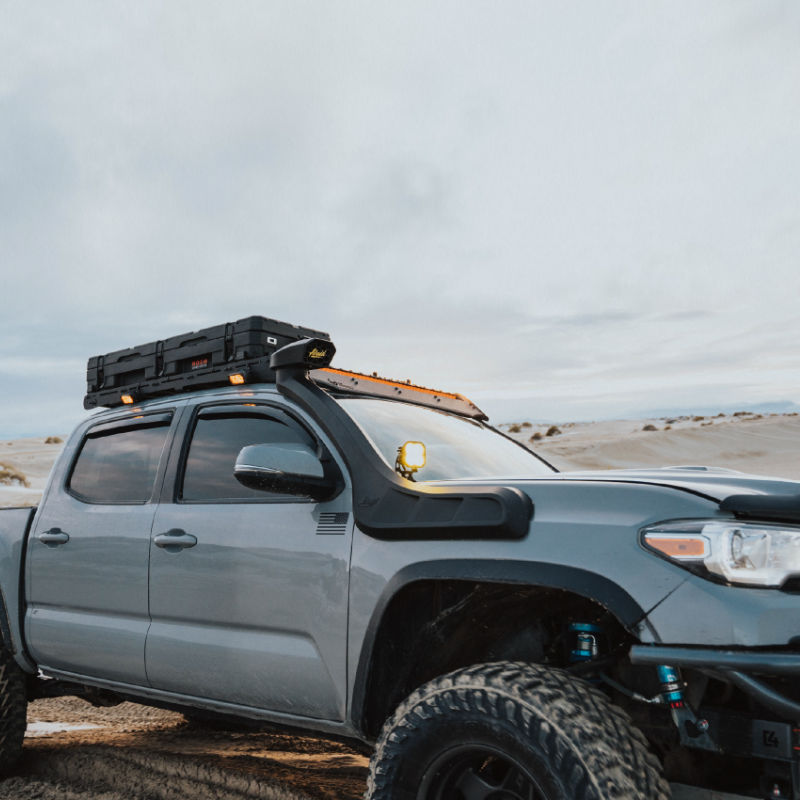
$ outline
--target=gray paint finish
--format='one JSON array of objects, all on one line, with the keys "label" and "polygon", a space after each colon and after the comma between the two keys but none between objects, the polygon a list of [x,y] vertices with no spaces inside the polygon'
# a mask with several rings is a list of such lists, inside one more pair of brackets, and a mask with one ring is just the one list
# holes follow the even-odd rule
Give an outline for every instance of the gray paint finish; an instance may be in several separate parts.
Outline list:
[{"label": "gray paint finish", "polygon": [[[175,553],[151,546],[150,591],[151,628],[147,640],[147,673],[153,689],[190,694],[205,701],[226,702],[253,708],[258,715],[265,710],[324,721],[344,721],[348,702],[347,667],[349,566],[352,543],[352,491],[344,465],[334,446],[312,421],[273,392],[246,395],[292,411],[328,449],[344,479],[342,491],[329,502],[317,503],[303,499],[268,502],[269,493],[264,494],[265,502],[163,502],[158,509],[153,535],[176,528],[197,537],[197,545]],[[325,522],[333,515],[347,515],[340,533],[325,534]],[[180,450],[175,447],[170,460],[177,462]],[[230,394],[202,394],[201,400]]]},{"label": "gray paint finish", "polygon": [[[528,537],[515,541],[451,541],[391,542],[375,540],[357,530],[354,543],[351,576],[350,682],[354,682],[364,643],[375,609],[382,607],[378,600],[390,585],[393,592],[399,588],[394,577],[408,566],[457,558],[475,561],[475,576],[480,576],[480,564],[500,559],[537,565],[569,566],[595,574],[624,588],[645,613],[656,606],[687,579],[686,571],[644,550],[639,544],[639,528],[665,519],[713,517],[719,515],[718,504],[692,494],[658,486],[617,483],[570,481],[555,477],[524,481],[509,481],[504,484],[524,490],[534,501],[535,511]],[[642,624],[638,631],[641,641],[659,641],[657,633]],[[591,597],[592,586],[587,583],[585,593]]]},{"label": "gray paint finish", "polygon": [[319,516],[322,511],[345,511],[350,497],[342,496],[329,503],[162,504],[156,516],[155,532],[179,528],[197,537],[197,546],[175,553],[153,546],[151,552],[151,627],[147,641],[147,674],[154,688],[236,703],[332,720],[343,720],[346,696],[344,668],[346,658],[348,566],[351,537],[317,535]]},{"label": "gray paint finish", "polygon": [[[30,653],[36,662],[71,671],[117,679],[135,684],[145,684],[144,645],[149,622],[148,605],[148,570],[150,535],[155,506],[150,504],[131,506],[86,505],[62,491],[52,495],[38,516],[28,541],[26,596],[26,637]],[[53,546],[39,542],[38,535],[55,527],[70,534],[68,543]]]},{"label": "gray paint finish", "polygon": [[[148,579],[150,536],[156,504],[126,505],[97,505],[81,502],[64,489],[69,471],[86,431],[102,422],[140,416],[142,409],[136,408],[93,415],[74,431],[52,471],[46,492],[33,524],[26,547],[25,601],[25,640],[32,658],[39,665],[145,686],[144,647],[149,621]],[[70,535],[67,543],[53,546],[44,545],[38,538],[39,534],[57,527]],[[165,447],[156,480],[155,495],[162,476],[167,451]],[[168,403],[170,408],[182,405],[185,401]],[[176,412],[173,427],[181,414]]]},{"label": "gray paint finish", "polygon": [[767,476],[755,476],[727,469],[722,469],[695,467],[666,467],[658,469],[600,470],[596,471],[559,473],[562,480],[600,481],[605,483],[612,482],[628,482],[638,484],[656,484],[701,494],[720,501],[729,496],[739,494],[800,495],[800,482]]}]

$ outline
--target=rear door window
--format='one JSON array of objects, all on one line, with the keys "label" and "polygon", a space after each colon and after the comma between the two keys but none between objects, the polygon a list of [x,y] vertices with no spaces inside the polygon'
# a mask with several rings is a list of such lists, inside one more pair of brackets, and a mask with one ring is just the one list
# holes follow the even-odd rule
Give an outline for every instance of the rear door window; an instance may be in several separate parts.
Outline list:
[{"label": "rear door window", "polygon": [[97,504],[144,504],[151,498],[160,461],[166,443],[169,430],[169,419],[153,424],[107,430],[106,426],[98,426],[97,433],[90,430],[83,443],[68,482],[68,490],[81,501]]}]

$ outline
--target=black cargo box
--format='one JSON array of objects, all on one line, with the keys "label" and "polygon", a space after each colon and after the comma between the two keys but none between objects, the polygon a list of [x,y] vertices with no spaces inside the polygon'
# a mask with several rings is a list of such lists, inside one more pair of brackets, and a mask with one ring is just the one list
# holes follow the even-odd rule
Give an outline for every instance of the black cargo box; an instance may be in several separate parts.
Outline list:
[{"label": "black cargo box", "polygon": [[248,383],[274,381],[274,373],[269,367],[270,356],[275,350],[295,341],[306,338],[331,339],[326,333],[258,316],[252,316],[236,321],[90,358],[87,367],[87,393],[83,403],[86,409],[115,406],[159,396],[228,384],[230,375],[242,374]]}]

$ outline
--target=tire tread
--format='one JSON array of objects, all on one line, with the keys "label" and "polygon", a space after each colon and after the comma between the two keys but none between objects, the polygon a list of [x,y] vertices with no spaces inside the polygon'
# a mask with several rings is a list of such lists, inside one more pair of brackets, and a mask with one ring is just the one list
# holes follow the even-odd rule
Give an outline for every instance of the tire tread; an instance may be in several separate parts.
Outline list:
[{"label": "tire tread", "polygon": [[393,800],[398,796],[392,790],[408,737],[418,733],[430,722],[460,714],[478,713],[512,725],[524,736],[531,737],[559,776],[574,800],[669,800],[671,794],[656,757],[649,751],[644,735],[633,726],[627,715],[595,687],[558,669],[522,662],[498,662],[471,666],[434,679],[413,692],[385,723],[370,764],[365,799],[370,800]]}]

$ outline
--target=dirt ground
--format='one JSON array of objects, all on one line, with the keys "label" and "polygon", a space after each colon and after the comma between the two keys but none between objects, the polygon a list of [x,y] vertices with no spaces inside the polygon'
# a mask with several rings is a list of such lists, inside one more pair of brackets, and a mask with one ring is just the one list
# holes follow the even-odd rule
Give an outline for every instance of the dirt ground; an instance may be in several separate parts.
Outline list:
[{"label": "dirt ground", "polygon": [[109,708],[96,708],[75,697],[35,701],[30,705],[23,760],[12,776],[0,782],[0,800],[310,800],[354,800],[363,796],[368,758],[343,744],[322,739],[215,724],[188,722],[181,714],[128,703]]}]

